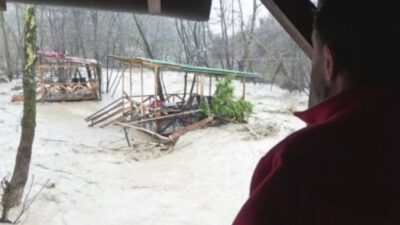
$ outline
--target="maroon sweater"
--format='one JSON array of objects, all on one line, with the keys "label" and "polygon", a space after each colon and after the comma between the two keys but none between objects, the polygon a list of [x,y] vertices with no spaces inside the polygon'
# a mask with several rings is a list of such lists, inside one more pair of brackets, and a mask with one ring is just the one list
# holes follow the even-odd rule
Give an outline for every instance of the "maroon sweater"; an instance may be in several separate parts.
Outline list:
[{"label": "maroon sweater", "polygon": [[296,115],[307,123],[307,127],[291,135],[277,145],[261,159],[254,173],[251,185],[250,196],[234,221],[234,225],[400,225],[400,92],[394,88],[362,88],[340,94],[304,112]]}]

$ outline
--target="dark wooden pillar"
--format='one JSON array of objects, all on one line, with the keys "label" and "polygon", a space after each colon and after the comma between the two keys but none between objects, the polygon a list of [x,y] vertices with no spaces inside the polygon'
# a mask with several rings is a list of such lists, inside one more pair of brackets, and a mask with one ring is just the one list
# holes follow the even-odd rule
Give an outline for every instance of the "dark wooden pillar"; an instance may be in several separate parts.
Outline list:
[{"label": "dark wooden pillar", "polygon": [[313,57],[312,56],[312,51],[311,38],[313,18],[313,11],[315,8],[314,4],[307,0],[262,0],[262,1],[269,11],[277,20],[288,33],[300,47],[309,58]]},{"label": "dark wooden pillar", "polygon": [[5,11],[6,9],[6,0],[0,0],[0,11]]}]

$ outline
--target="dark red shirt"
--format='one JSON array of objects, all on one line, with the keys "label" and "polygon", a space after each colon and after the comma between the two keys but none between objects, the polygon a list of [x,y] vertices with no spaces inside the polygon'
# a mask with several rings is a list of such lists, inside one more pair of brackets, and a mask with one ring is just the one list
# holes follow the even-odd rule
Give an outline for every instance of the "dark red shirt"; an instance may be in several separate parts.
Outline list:
[{"label": "dark red shirt", "polygon": [[308,124],[304,129],[294,133],[277,145],[261,159],[254,173],[251,185],[250,196],[234,221],[234,225],[390,225],[400,225],[400,91],[392,88],[361,88],[342,93],[306,111],[296,115]]}]

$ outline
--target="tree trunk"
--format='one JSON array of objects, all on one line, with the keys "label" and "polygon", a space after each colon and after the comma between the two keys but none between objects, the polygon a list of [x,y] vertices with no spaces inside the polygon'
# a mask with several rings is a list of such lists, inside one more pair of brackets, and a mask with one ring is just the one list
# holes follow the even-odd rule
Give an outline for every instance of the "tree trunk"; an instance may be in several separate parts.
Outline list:
[{"label": "tree trunk", "polygon": [[240,25],[241,31],[244,50],[242,55],[240,59],[238,60],[239,68],[240,71],[245,70],[252,71],[252,62],[249,58],[250,54],[250,48],[252,43],[255,30],[255,25],[257,14],[257,10],[258,8],[256,0],[253,0],[253,10],[250,22],[250,28],[248,31],[247,28],[246,29],[243,13],[244,15],[241,0],[238,0],[239,11],[240,15]]},{"label": "tree trunk", "polygon": [[23,76],[23,84],[24,100],[23,115],[21,124],[22,130],[20,142],[16,158],[15,165],[11,181],[5,183],[5,188],[2,200],[3,210],[1,221],[8,221],[8,213],[9,209],[18,206],[21,202],[25,186],[28,179],[31,157],[33,140],[34,140],[36,121],[36,95],[35,74],[36,52],[36,23],[35,10],[34,6],[29,5],[26,6],[25,29],[24,59]]},{"label": "tree trunk", "polygon": [[3,40],[4,46],[4,51],[6,59],[5,62],[5,71],[8,78],[10,82],[11,82],[13,78],[13,74],[11,66],[11,62],[9,48],[8,35],[6,31],[4,14],[0,10],[0,23],[2,31]]},{"label": "tree trunk", "polygon": [[223,43],[224,53],[226,64],[226,68],[228,69],[232,69],[232,66],[230,58],[229,43],[228,30],[226,22],[226,17],[225,6],[224,1],[220,0],[219,1],[220,6],[219,8],[220,18],[221,32]]},{"label": "tree trunk", "polygon": [[83,21],[80,16],[81,15],[83,11],[79,9],[73,9],[73,12],[72,10],[74,20],[75,28],[77,32],[77,36],[79,40],[79,46],[83,57],[86,58],[87,58],[86,50],[84,44],[84,40],[81,28],[81,23],[83,23]]}]

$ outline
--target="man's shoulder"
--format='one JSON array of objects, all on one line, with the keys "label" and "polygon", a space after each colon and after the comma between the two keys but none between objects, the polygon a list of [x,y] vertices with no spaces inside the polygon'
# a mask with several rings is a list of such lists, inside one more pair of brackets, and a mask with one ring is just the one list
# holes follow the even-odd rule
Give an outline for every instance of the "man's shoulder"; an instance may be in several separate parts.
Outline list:
[{"label": "man's shoulder", "polygon": [[323,123],[325,124],[320,124],[303,128],[293,133],[287,137],[274,147],[275,151],[280,151],[284,159],[293,156],[298,156],[306,154],[311,154],[316,151],[323,149],[327,145],[332,144],[338,138],[337,136],[336,123]]}]

